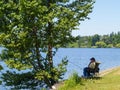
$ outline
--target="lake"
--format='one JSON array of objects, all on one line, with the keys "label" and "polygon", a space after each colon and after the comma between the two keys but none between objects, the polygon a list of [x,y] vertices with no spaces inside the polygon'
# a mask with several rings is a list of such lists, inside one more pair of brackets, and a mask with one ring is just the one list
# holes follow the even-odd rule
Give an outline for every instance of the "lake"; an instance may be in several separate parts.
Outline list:
[{"label": "lake", "polygon": [[55,59],[54,57],[54,61],[56,64],[60,62],[60,59],[64,57],[64,56],[68,56],[67,57],[69,61],[67,68],[67,71],[64,77],[65,79],[69,77],[71,74],[72,73],[75,71],[80,75],[82,75],[83,71],[83,68],[87,66],[88,66],[88,64],[90,60],[91,57],[94,57],[97,61],[101,62],[100,67],[100,71],[110,68],[117,66],[120,66],[120,48],[60,48],[56,54]]},{"label": "lake", "polygon": [[[100,71],[110,68],[117,66],[120,66],[120,48],[62,48],[58,49],[58,50],[55,57],[54,58],[54,63],[55,65],[59,63],[60,62],[62,58],[67,56],[67,57],[69,61],[68,63],[67,70],[66,74],[64,75],[64,79],[66,79],[74,72],[76,72],[81,76],[83,72],[83,68],[87,66],[89,62],[91,57],[94,57],[97,61],[101,62],[100,67]],[[0,62],[0,64],[3,64],[4,66],[3,62]],[[1,86],[0,86],[1,89],[3,87]]]}]

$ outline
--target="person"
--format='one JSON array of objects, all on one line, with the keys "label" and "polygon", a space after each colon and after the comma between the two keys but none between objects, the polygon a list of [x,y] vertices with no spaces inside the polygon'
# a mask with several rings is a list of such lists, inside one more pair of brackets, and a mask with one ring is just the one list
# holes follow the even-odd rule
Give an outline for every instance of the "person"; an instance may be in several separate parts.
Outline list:
[{"label": "person", "polygon": [[89,77],[90,75],[90,70],[91,70],[95,69],[96,63],[96,61],[94,57],[93,57],[91,58],[90,59],[90,63],[89,63],[87,68],[86,66],[83,70],[83,73],[84,77]]}]

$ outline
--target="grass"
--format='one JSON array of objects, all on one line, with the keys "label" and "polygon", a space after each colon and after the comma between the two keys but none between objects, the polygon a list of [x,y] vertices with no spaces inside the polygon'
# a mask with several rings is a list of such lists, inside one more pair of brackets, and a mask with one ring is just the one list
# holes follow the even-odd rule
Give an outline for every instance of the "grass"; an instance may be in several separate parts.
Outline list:
[{"label": "grass", "polygon": [[60,90],[69,90],[73,87],[76,86],[81,83],[81,79],[75,71],[69,78],[69,79],[65,81],[63,86],[58,89]]},{"label": "grass", "polygon": [[[75,74],[72,75],[68,80],[63,83],[65,84],[61,86],[58,90],[120,90],[120,68],[116,69],[118,70],[115,70],[99,79],[83,79],[79,78],[79,76]],[[77,78],[81,79],[76,82],[77,81],[72,79],[77,79],[75,78],[79,79]]]}]

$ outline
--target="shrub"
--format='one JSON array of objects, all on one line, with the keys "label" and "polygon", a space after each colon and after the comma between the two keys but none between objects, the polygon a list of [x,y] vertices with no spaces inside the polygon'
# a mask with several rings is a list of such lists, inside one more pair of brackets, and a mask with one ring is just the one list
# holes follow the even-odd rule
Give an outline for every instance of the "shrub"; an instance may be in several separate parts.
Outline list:
[{"label": "shrub", "polygon": [[78,73],[75,72],[68,78],[69,79],[64,82],[64,86],[59,88],[61,89],[59,90],[67,90],[72,87],[75,87],[76,85],[81,83],[81,79],[78,74]]}]

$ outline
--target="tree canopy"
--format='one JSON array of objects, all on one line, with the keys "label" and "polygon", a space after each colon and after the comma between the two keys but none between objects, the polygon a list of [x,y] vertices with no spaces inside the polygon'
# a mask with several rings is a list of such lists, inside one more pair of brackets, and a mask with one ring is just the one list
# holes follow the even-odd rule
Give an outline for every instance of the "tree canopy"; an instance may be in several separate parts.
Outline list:
[{"label": "tree canopy", "polygon": [[111,34],[104,35],[100,35],[96,34],[91,36],[79,36],[79,35],[75,37],[74,36],[74,41],[71,45],[71,43],[67,43],[69,44],[65,47],[78,47],[83,48],[81,47],[85,47],[89,48],[87,47],[92,48],[90,47],[99,48],[120,48],[120,32],[115,33],[113,32],[109,33]]},{"label": "tree canopy", "polygon": [[[94,1],[92,0],[39,0],[1,0],[0,3],[0,45],[5,48],[4,49],[0,55],[2,60],[6,63],[8,67],[12,69],[16,69],[20,71],[30,69],[30,71],[26,73],[19,73],[8,71],[7,72],[3,74],[3,80],[7,83],[5,84],[10,86],[14,85],[16,89],[17,88],[31,88],[32,86],[43,85],[40,83],[43,83],[50,87],[59,80],[66,70],[67,60],[66,58],[63,58],[62,62],[56,66],[54,65],[53,61],[53,56],[55,55],[57,48],[61,46],[64,47],[68,42],[72,42],[72,38],[71,31],[76,29],[77,26],[80,25],[80,21],[84,21],[85,19],[89,19],[88,14],[92,12],[93,5]],[[7,77],[8,74],[11,77]]]}]

